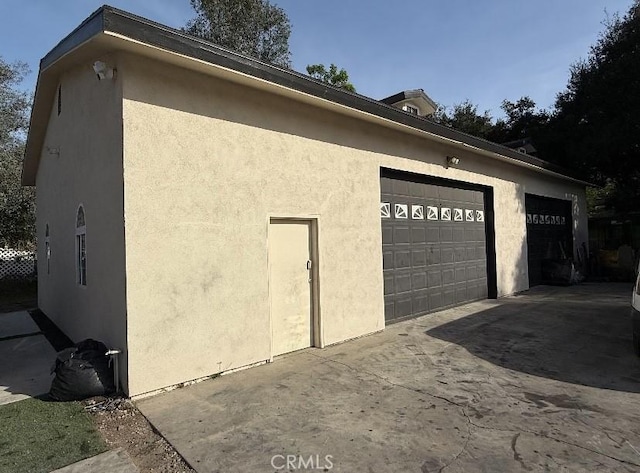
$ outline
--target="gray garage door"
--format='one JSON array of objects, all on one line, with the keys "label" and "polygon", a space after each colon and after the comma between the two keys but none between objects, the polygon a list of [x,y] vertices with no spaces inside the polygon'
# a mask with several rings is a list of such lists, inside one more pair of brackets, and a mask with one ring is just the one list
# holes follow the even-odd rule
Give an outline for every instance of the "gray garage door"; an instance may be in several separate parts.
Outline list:
[{"label": "gray garage door", "polygon": [[544,265],[572,258],[573,254],[572,210],[570,201],[539,196],[526,193],[525,198],[527,235],[528,270],[530,287],[548,282],[552,282],[549,278],[549,266]]},{"label": "gray garage door", "polygon": [[385,319],[391,321],[411,317],[475,300],[488,298],[487,277],[484,192],[430,184],[388,177],[381,177],[381,215],[385,301]]}]

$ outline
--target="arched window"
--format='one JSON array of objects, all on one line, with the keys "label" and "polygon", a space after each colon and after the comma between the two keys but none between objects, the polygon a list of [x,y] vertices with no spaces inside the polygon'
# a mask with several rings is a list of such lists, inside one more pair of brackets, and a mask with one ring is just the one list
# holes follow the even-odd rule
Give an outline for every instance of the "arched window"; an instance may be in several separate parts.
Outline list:
[{"label": "arched window", "polygon": [[47,274],[50,274],[50,260],[51,256],[50,243],[50,232],[48,223],[47,222],[45,229],[45,246],[46,266],[46,270]]},{"label": "arched window", "polygon": [[76,259],[77,279],[77,283],[82,286],[87,286],[87,269],[86,246],[86,226],[84,209],[82,203],[77,210],[76,221]]}]

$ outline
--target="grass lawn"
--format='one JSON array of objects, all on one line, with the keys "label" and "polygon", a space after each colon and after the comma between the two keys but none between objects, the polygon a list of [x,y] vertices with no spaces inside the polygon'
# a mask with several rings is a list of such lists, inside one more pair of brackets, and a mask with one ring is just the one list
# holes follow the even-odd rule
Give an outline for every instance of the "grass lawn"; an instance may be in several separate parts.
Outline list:
[{"label": "grass lawn", "polygon": [[0,406],[0,473],[45,473],[83,459],[106,451],[106,445],[94,427],[92,421],[81,405],[76,402],[47,402],[36,399],[27,399],[22,401]]}]

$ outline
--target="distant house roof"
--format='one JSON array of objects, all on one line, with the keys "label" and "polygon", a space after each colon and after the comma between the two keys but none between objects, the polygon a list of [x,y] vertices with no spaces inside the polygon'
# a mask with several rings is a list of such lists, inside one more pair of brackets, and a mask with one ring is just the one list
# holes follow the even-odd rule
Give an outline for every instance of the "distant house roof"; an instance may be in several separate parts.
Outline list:
[{"label": "distant house roof", "polygon": [[501,143],[502,145],[512,149],[515,149],[526,154],[536,156],[537,150],[533,144],[530,137],[526,137],[524,138],[515,140],[507,142]]},{"label": "distant house roof", "polygon": [[423,89],[413,89],[411,90],[406,90],[385,98],[381,99],[380,102],[391,105],[407,100],[411,100],[424,101],[429,107],[435,111],[437,108],[437,104],[425,93]]},{"label": "distant house roof", "polygon": [[[237,53],[183,32],[109,6],[103,6],[96,11],[58,44],[41,60],[24,161],[22,181],[24,185],[34,185],[38,165],[59,76],[66,68],[93,60],[99,55],[115,51],[127,51],[208,73],[291,97],[361,119],[426,137],[432,140],[443,142],[503,161],[582,184],[589,184],[570,176],[567,170],[537,158],[407,113],[387,104],[394,96],[380,101],[327,84],[294,71],[277,67]],[[401,92],[406,98],[416,94],[431,101],[422,90]]]}]

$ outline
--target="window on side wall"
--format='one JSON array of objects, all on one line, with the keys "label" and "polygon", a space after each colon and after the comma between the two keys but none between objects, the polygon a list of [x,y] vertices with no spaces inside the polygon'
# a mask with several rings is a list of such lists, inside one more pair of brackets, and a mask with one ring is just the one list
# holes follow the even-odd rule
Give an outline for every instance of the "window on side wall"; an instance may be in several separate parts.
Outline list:
[{"label": "window on side wall", "polygon": [[417,108],[410,105],[404,105],[403,109],[407,112],[414,115],[418,115],[419,113],[419,112]]},{"label": "window on side wall", "polygon": [[45,233],[45,247],[46,269],[46,273],[50,275],[50,261],[51,257],[50,240],[50,232],[48,223],[46,224]]},{"label": "window on side wall", "polygon": [[80,205],[77,212],[76,221],[76,267],[77,283],[81,286],[87,286],[87,268],[86,245],[86,227],[85,214],[83,205]]}]

